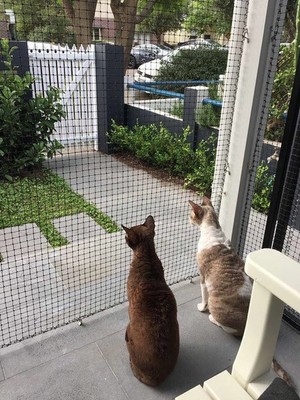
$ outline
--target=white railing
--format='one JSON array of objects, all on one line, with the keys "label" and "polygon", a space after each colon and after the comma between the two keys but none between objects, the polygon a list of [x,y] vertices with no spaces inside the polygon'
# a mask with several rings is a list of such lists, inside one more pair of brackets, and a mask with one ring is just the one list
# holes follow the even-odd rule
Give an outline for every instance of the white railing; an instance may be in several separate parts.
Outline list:
[{"label": "white railing", "polygon": [[71,49],[67,46],[55,45],[47,43],[28,42],[28,47],[30,70],[35,79],[33,90],[33,94],[42,93],[43,95],[50,86],[58,88],[62,91],[61,100],[66,114],[66,118],[56,124],[56,131],[54,137],[65,145],[87,142],[92,143],[97,149],[97,130],[98,132],[97,111],[96,75],[95,58],[95,47],[91,44],[86,50],[81,46],[78,50],[74,45]]}]

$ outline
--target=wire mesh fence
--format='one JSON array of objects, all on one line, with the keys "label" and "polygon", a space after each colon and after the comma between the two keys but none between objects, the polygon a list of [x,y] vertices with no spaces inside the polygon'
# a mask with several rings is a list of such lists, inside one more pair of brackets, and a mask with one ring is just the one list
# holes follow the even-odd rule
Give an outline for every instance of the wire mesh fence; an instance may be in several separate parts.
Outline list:
[{"label": "wire mesh fence", "polygon": [[[246,203],[251,205],[245,213],[242,224],[241,239],[239,245],[239,251],[244,257],[250,252],[262,246],[273,185],[278,159],[280,144],[278,139],[279,131],[282,131],[284,123],[284,107],[288,107],[288,97],[282,106],[281,115],[277,108],[276,103],[279,97],[278,90],[279,88],[273,85],[276,74],[283,73],[278,67],[282,61],[279,54],[286,14],[286,2],[278,2],[276,21],[272,29],[270,56],[268,61],[266,78],[264,84],[264,91],[260,111],[260,118],[257,127],[255,148],[252,159],[249,166],[250,176]],[[289,63],[293,61],[289,59]]]},{"label": "wire mesh fence", "polygon": [[[246,35],[248,1],[223,2],[208,0],[204,3],[179,1],[158,3],[142,22],[144,3],[136,2],[129,8],[127,2],[105,1],[57,1],[13,0],[0,3],[0,36],[11,41],[9,46],[2,40],[0,81],[4,90],[0,151],[1,161],[0,202],[0,288],[1,310],[0,347],[77,320],[126,301],[126,282],[132,252],[126,245],[120,225],[131,226],[143,223],[148,215],[153,215],[156,225],[156,250],[163,264],[167,282],[171,284],[197,275],[195,256],[198,234],[189,224],[189,199],[199,203],[202,194],[210,195],[218,134],[217,164],[220,156],[225,169],[242,51]],[[257,237],[257,225],[262,226],[261,222],[250,223],[255,232],[248,229],[247,239],[251,249],[262,247]],[[174,93],[173,97],[147,90],[147,83],[159,82],[161,90]],[[221,197],[223,176],[215,177],[217,198]],[[143,90],[134,90],[132,83],[146,85]],[[270,85],[276,68],[273,64],[270,68]],[[17,97],[12,99],[13,88],[18,88]],[[203,105],[202,100],[208,98],[215,101]],[[222,102],[222,111],[215,105]]]}]

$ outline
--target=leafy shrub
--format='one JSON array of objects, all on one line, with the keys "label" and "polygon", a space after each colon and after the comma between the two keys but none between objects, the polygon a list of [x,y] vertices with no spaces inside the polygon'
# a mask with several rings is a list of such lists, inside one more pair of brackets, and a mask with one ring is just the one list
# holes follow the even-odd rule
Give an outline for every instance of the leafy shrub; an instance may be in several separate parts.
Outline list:
[{"label": "leafy shrub", "polygon": [[0,178],[4,177],[9,178],[14,175],[20,175],[25,170],[29,170],[39,166],[45,159],[53,157],[59,149],[64,147],[56,140],[51,139],[55,123],[63,118],[65,114],[59,101],[60,97],[59,89],[51,88],[47,91],[45,98],[39,95],[35,98],[31,98],[31,86],[34,80],[28,72],[22,77],[17,74],[17,70],[12,64],[12,55],[15,48],[9,49],[9,42],[3,39],[0,43],[0,54],[4,60],[3,63],[6,69],[0,73]]},{"label": "leafy shrub", "polygon": [[252,201],[252,207],[256,210],[265,214],[267,214],[269,209],[271,198],[273,187],[275,175],[269,173],[269,166],[265,162],[261,162],[261,164],[257,168],[256,178],[255,182],[254,195]]},{"label": "leafy shrub", "polygon": [[180,102],[176,102],[172,107],[170,111],[170,115],[171,114],[177,117],[182,119],[183,118],[184,106],[184,102],[182,101],[178,101]]},{"label": "leafy shrub", "polygon": [[201,194],[209,194],[213,177],[216,142],[216,137],[214,133],[208,140],[201,141],[195,150],[192,149],[188,140],[189,131],[185,129],[181,135],[174,135],[161,125],[159,128],[155,125],[142,126],[136,125],[131,131],[128,127],[116,125],[114,122],[112,128],[108,135],[111,142],[115,145],[117,150],[127,152],[134,155],[148,164],[165,170],[172,174],[185,180],[184,187],[193,187]]},{"label": "leafy shrub", "polygon": [[[221,113],[221,108],[218,108],[210,104],[203,104],[196,109],[196,120],[199,124],[199,125],[204,127],[219,126]],[[170,112],[173,115],[182,119],[184,110],[184,102],[182,101],[174,104]],[[217,85],[209,85],[209,99],[219,100],[217,93]]]},{"label": "leafy shrub", "polygon": [[[220,122],[221,112],[221,108],[219,108],[210,104],[203,104],[200,109],[200,110],[197,111],[196,118],[200,126],[208,127],[215,126],[219,126]],[[218,92],[218,84],[209,84],[208,89],[209,87],[209,98],[213,100],[223,100],[219,97]]]},{"label": "leafy shrub", "polygon": [[197,191],[201,194],[210,194],[211,190],[211,186],[213,181],[215,162],[217,142],[217,138],[216,134],[212,133],[207,140],[202,140],[198,145],[195,151],[195,165],[192,171],[186,176],[185,183],[185,187],[195,187]]},{"label": "leafy shrub", "polygon": [[277,66],[277,71],[274,80],[270,108],[270,113],[265,137],[270,140],[281,141],[283,136],[284,124],[283,116],[288,110],[295,74],[295,63],[294,61],[295,45],[293,42],[290,46],[283,45],[281,46]]},{"label": "leafy shrub", "polygon": [[[228,53],[228,51],[217,48],[200,48],[196,49],[186,49],[181,51],[173,57],[172,56],[171,61],[165,62],[163,61],[156,80],[161,81],[195,80],[218,80],[220,74],[224,74],[226,69]],[[180,91],[182,92],[185,88],[181,87]],[[174,90],[174,88],[170,90]]]},{"label": "leafy shrub", "polygon": [[210,104],[204,104],[200,109],[197,115],[197,122],[198,122],[200,126],[209,127],[215,126],[213,127],[219,126],[220,123],[221,109],[214,106]]}]

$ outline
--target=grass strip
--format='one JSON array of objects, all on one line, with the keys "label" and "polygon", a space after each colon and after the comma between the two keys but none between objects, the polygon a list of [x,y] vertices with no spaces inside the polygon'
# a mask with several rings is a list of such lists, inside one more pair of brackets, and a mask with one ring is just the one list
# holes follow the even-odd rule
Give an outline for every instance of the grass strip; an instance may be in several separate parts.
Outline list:
[{"label": "grass strip", "polygon": [[17,178],[12,182],[4,181],[0,181],[0,229],[31,223],[36,223],[39,228],[51,245],[51,246],[56,247],[68,244],[68,240],[61,235],[52,223],[53,219],[84,212],[88,215],[107,232],[111,233],[119,231],[119,228],[111,218],[102,212],[93,204],[86,201],[84,197],[73,191],[63,178],[46,169],[38,176],[33,177]]}]

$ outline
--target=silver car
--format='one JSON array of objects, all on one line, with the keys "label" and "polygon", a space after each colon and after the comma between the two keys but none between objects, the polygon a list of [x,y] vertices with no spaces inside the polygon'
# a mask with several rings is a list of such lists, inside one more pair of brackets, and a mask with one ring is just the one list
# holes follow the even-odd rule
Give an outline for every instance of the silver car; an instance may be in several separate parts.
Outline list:
[{"label": "silver car", "polygon": [[156,59],[160,59],[168,54],[173,50],[168,47],[163,45],[157,44],[152,44],[143,44],[135,46],[132,48],[130,56],[129,65],[130,68],[136,68],[146,62]]}]

